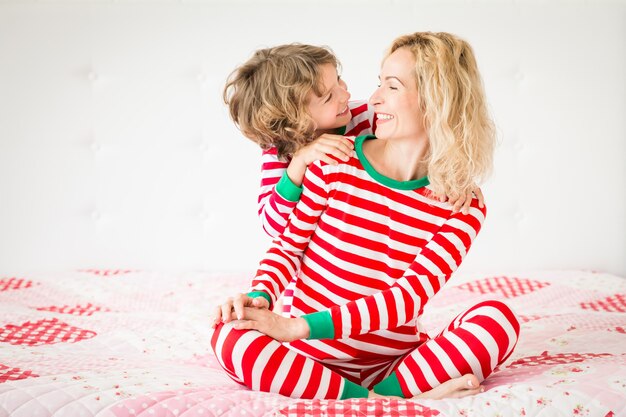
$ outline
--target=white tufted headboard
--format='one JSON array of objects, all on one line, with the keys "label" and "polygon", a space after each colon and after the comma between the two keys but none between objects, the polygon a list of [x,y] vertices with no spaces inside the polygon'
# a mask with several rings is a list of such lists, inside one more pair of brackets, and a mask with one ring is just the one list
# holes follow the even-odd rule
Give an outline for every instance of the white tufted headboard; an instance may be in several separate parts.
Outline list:
[{"label": "white tufted headboard", "polygon": [[277,1],[39,1],[1,0],[0,5],[0,272],[9,273],[46,269],[100,267],[113,268],[253,270],[268,243],[255,216],[260,152],[234,128],[221,101],[221,88],[229,72],[256,48],[295,41],[331,46],[341,60],[353,98],[367,98],[377,83],[378,67],[385,47],[398,35],[420,30],[449,31],[466,38],[475,47],[500,139],[494,174],[483,187],[489,210],[487,223],[462,269],[484,271],[577,268],[604,270],[626,276],[626,7],[625,1],[415,1],[411,0]]}]

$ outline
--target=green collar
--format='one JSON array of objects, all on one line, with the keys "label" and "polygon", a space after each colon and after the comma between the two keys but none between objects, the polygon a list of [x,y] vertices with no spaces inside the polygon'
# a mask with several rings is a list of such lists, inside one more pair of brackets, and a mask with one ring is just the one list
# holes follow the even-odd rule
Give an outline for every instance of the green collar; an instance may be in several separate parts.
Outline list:
[{"label": "green collar", "polygon": [[367,135],[363,136],[360,136],[355,139],[355,148],[357,155],[365,170],[373,179],[382,184],[391,188],[403,190],[413,190],[421,188],[430,184],[427,176],[419,179],[407,181],[399,181],[385,176],[376,171],[374,168],[366,158],[363,152],[362,146],[364,141],[377,138],[373,135]]}]

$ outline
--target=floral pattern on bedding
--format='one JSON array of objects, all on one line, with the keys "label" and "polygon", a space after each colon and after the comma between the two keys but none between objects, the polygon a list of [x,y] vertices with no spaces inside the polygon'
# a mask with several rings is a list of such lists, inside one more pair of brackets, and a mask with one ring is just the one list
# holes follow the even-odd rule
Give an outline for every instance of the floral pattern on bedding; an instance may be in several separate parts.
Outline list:
[{"label": "floral pattern on bedding", "polygon": [[609,274],[587,271],[538,271],[518,274],[456,276],[426,307],[422,323],[429,332],[437,332],[463,309],[484,299],[501,299],[513,308],[522,322],[520,340],[512,356],[484,382],[486,393],[461,399],[407,401],[399,399],[373,400],[296,400],[275,394],[252,392],[229,380],[210,351],[210,317],[215,304],[247,287],[246,274],[192,273],[171,273],[114,269],[110,270],[86,269],[76,271],[0,277],[0,416],[110,417],[211,416],[533,416],[626,416],[626,279]]}]

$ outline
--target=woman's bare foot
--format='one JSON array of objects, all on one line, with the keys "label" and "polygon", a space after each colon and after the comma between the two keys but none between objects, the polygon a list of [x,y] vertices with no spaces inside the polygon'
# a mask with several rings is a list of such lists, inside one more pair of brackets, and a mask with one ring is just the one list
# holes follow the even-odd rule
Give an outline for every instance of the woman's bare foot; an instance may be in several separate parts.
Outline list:
[{"label": "woman's bare foot", "polygon": [[449,380],[436,387],[431,390],[413,397],[413,399],[432,399],[455,398],[462,398],[468,396],[477,394],[484,391],[484,387],[481,386],[476,376],[472,374],[467,374],[460,377]]},{"label": "woman's bare foot", "polygon": [[[462,398],[468,396],[477,394],[484,391],[484,387],[481,386],[476,376],[472,374],[467,374],[462,376],[445,382],[429,391],[420,394],[411,398],[412,399],[433,399],[456,398]],[[372,391],[370,391],[368,398],[398,398],[400,397],[386,396],[377,394]]]}]

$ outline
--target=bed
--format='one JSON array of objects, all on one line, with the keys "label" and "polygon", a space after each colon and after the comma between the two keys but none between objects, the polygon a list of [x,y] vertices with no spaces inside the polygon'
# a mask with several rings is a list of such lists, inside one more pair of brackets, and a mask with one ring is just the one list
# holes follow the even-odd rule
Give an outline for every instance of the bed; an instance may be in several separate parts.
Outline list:
[{"label": "bed", "polygon": [[409,401],[396,399],[331,401],[323,400],[297,400],[273,394],[252,392],[231,381],[220,368],[209,347],[211,309],[226,296],[246,289],[247,273],[166,272],[91,269],[63,272],[0,276],[0,416],[28,417],[229,416],[436,416],[626,416],[626,279],[598,271],[543,271],[498,275],[457,275],[427,306],[423,325],[434,333],[465,307],[487,297],[505,300],[516,312],[522,324],[520,340],[512,356],[485,381],[485,393],[461,399]]}]

